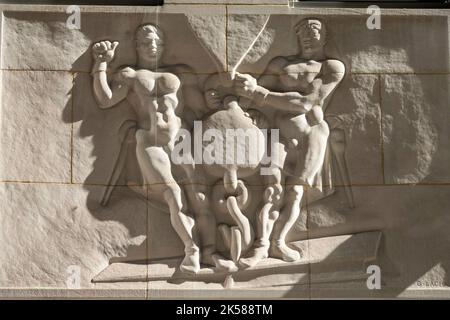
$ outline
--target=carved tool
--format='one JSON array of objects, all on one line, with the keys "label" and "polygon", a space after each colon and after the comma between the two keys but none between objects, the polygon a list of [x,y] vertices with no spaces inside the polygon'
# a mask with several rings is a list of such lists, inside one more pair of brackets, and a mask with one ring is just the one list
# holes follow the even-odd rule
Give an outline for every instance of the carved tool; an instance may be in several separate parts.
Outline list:
[{"label": "carved tool", "polygon": [[127,120],[120,126],[119,132],[125,132],[121,145],[120,150],[113,167],[111,174],[107,183],[103,190],[103,194],[101,200],[101,205],[105,207],[108,203],[115,186],[119,179],[125,167],[127,157],[128,149],[128,145],[130,140],[134,135],[134,131],[136,124],[136,122],[132,120]]},{"label": "carved tool", "polygon": [[253,47],[265,29],[268,22],[270,18],[270,16],[269,14],[261,29],[256,36],[242,56],[239,59],[231,71],[231,79],[234,79],[238,68],[244,60],[245,58]]},{"label": "carved tool", "polygon": [[333,138],[330,144],[333,151],[334,156],[337,163],[337,166],[340,177],[343,184],[348,203],[350,208],[355,208],[353,193],[351,185],[349,172],[348,169],[347,162],[345,158],[345,149],[346,145],[345,138],[345,133],[343,129],[334,129],[332,136]]}]

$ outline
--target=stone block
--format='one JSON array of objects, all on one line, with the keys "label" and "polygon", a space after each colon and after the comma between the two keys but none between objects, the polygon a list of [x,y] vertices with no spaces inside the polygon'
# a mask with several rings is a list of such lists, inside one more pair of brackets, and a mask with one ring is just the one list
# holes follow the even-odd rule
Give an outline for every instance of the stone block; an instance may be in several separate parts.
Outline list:
[{"label": "stone block", "polygon": [[383,140],[385,179],[387,183],[395,184],[416,183],[448,183],[450,178],[450,168],[448,164],[450,160],[449,141],[449,131],[448,124],[450,119],[449,96],[449,75],[382,75],[381,93],[383,116]]},{"label": "stone block", "polygon": [[50,182],[71,183],[71,125],[63,121],[64,112],[69,114],[72,107],[71,92],[73,76],[67,72],[29,71],[2,71],[2,122],[1,126],[2,134],[0,139],[2,152],[0,158],[0,180],[35,182]]}]

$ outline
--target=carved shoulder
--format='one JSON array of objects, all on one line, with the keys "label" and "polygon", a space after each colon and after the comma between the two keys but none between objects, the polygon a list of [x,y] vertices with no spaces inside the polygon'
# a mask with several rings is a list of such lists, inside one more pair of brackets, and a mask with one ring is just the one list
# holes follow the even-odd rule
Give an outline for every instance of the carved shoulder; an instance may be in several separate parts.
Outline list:
[{"label": "carved shoulder", "polygon": [[133,79],[135,78],[136,72],[133,68],[129,67],[122,67],[114,73],[113,80],[117,82],[123,83],[127,83],[129,81],[127,80]]},{"label": "carved shoulder", "polygon": [[180,87],[180,81],[178,77],[174,74],[170,73],[162,73],[160,77],[158,79],[158,88],[161,92],[163,94],[175,93]]},{"label": "carved shoulder", "polygon": [[325,61],[324,61],[322,66],[324,75],[325,74],[342,74],[342,77],[345,73],[345,67],[344,63],[338,60],[334,59],[330,59]]}]

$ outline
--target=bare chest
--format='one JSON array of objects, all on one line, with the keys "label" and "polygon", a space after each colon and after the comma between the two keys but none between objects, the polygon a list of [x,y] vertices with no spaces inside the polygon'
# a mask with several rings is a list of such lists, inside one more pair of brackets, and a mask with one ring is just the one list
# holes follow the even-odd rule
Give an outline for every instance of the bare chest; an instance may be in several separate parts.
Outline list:
[{"label": "bare chest", "polygon": [[280,76],[280,81],[283,88],[288,89],[302,89],[306,90],[312,82],[317,76],[320,72],[322,65],[322,63],[314,61],[310,61],[304,62],[290,64],[284,67]]},{"label": "bare chest", "polygon": [[156,87],[158,79],[158,74],[154,72],[147,70],[138,70],[134,79],[132,87],[133,91],[139,96],[150,96],[155,95],[156,91]]}]

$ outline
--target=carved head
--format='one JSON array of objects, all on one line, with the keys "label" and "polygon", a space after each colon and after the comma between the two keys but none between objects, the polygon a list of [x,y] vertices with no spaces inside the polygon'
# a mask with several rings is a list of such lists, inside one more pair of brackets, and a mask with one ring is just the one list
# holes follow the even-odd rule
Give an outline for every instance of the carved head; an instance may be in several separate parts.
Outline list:
[{"label": "carved head", "polygon": [[164,46],[164,34],[160,28],[152,24],[144,24],[137,28],[135,39],[136,39],[136,47],[138,55],[140,59],[151,60],[156,60],[160,58],[163,52]]},{"label": "carved head", "polygon": [[324,24],[320,19],[312,18],[307,18],[300,21],[294,28],[298,38],[300,48],[303,55],[308,56],[314,53],[322,50],[326,42],[326,29]]}]

